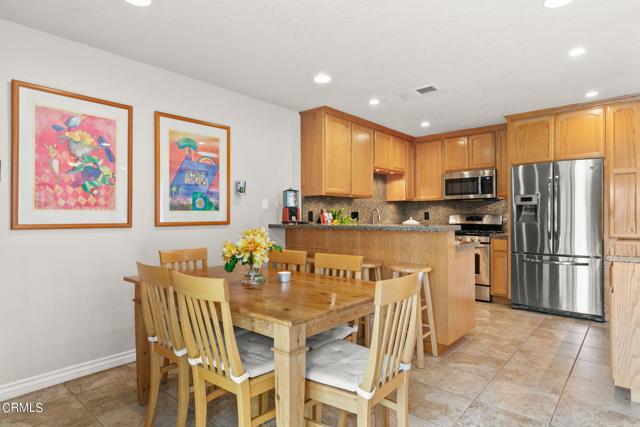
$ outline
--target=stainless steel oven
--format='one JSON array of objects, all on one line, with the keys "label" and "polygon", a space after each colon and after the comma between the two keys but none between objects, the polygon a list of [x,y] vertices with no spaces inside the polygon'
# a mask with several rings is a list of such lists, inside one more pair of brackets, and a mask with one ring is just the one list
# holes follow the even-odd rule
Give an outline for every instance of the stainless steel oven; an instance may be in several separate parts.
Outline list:
[{"label": "stainless steel oven", "polygon": [[445,199],[473,199],[496,198],[496,169],[489,169],[487,170],[479,170],[456,172],[451,172],[443,174],[443,190]]},{"label": "stainless steel oven", "polygon": [[471,214],[469,215],[451,215],[449,218],[449,224],[460,226],[460,230],[456,231],[456,240],[461,243],[472,242],[476,243],[474,258],[475,282],[475,288],[476,300],[480,301],[491,302],[491,235],[503,231],[502,223],[504,219],[499,215],[481,215]]}]

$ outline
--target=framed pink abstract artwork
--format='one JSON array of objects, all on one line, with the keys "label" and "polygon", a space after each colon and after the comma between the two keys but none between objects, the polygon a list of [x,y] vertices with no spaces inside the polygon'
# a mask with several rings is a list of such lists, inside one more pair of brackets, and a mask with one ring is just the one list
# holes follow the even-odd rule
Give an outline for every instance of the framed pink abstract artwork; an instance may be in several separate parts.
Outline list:
[{"label": "framed pink abstract artwork", "polygon": [[12,86],[12,229],[74,228],[131,227],[131,131],[132,107],[124,105],[14,80]]}]

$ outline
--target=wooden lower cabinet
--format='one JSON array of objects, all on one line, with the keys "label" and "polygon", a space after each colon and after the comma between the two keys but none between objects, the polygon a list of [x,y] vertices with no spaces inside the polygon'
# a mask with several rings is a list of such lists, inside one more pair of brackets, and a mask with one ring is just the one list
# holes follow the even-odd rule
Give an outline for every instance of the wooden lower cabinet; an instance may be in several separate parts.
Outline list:
[{"label": "wooden lower cabinet", "polygon": [[613,262],[611,269],[612,294],[611,335],[611,358],[612,372],[615,385],[631,389],[631,401],[640,402],[640,263]]},{"label": "wooden lower cabinet", "polygon": [[393,276],[389,266],[397,264],[429,265],[432,269],[429,275],[431,285],[434,316],[439,346],[450,346],[467,334],[475,327],[475,289],[474,248],[470,246],[457,247],[454,243],[454,231],[438,232],[382,231],[336,226],[332,229],[309,226],[285,227],[285,248],[296,250],[305,250],[310,256],[318,252],[361,255],[366,259],[383,261],[381,276],[384,280]]},{"label": "wooden lower cabinet", "polygon": [[493,238],[491,242],[491,295],[507,298],[511,297],[510,287],[508,275],[508,264],[509,254],[507,250],[507,239]]},{"label": "wooden lower cabinet", "polygon": [[443,199],[442,166],[441,162],[442,156],[442,140],[417,143],[415,147],[415,200],[439,200]]}]

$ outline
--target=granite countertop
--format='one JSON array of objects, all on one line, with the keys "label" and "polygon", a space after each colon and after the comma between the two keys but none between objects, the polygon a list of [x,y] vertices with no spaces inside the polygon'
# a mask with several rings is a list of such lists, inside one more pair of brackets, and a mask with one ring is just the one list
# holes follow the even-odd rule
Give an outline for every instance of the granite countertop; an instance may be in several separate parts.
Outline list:
[{"label": "granite countertop", "polygon": [[640,263],[640,257],[636,256],[615,256],[611,255],[605,257],[605,260],[609,262],[614,262],[633,263]]},{"label": "granite countertop", "polygon": [[391,224],[368,224],[346,225],[333,225],[311,224],[269,224],[269,228],[281,229],[312,228],[319,229],[342,230],[384,231],[398,231],[421,232],[452,232],[460,229],[460,226],[454,225],[413,225]]},{"label": "granite countertop", "polygon": [[492,239],[493,238],[502,239],[507,239],[508,237],[508,233],[504,232],[506,233],[499,233],[491,234]]}]

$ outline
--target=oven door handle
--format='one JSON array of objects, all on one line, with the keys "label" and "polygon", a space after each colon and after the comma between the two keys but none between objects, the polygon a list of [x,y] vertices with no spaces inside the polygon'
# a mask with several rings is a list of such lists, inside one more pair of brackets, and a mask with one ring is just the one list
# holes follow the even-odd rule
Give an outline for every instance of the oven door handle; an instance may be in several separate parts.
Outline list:
[{"label": "oven door handle", "polygon": [[524,262],[532,263],[537,264],[547,264],[560,265],[581,266],[589,266],[589,263],[569,261],[546,260],[541,260],[533,259],[525,257]]}]

